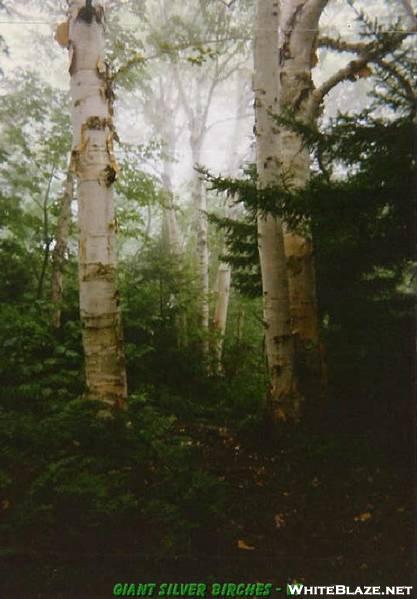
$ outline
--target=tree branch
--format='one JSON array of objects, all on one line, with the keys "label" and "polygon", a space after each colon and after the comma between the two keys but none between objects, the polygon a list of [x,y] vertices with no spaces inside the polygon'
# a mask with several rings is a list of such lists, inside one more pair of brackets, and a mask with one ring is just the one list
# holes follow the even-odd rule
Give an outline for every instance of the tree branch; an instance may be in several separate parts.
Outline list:
[{"label": "tree branch", "polygon": [[396,79],[403,89],[407,99],[410,103],[412,107],[413,112],[415,112],[417,108],[417,97],[415,93],[412,85],[408,79],[392,64],[382,59],[375,61],[378,65]]},{"label": "tree branch", "polygon": [[369,44],[361,42],[347,42],[339,38],[337,39],[331,38],[327,36],[323,36],[319,38],[317,43],[318,47],[327,48],[338,51],[343,52],[348,52],[361,54],[365,52],[369,49]]},{"label": "tree branch", "polygon": [[391,36],[388,40],[378,41],[373,41],[368,44],[357,42],[346,42],[340,39],[334,39],[326,37],[322,37],[319,42],[320,47],[326,47],[343,52],[349,52],[358,54],[358,58],[349,62],[347,65],[335,73],[319,87],[312,92],[307,109],[307,120],[313,119],[317,114],[324,97],[336,86],[342,82],[356,77],[370,63],[378,63],[386,55],[397,49],[408,36],[409,32],[399,32]]},{"label": "tree branch", "polygon": [[228,8],[230,8],[235,4],[236,0],[229,0],[229,2],[227,2],[224,0],[217,0],[220,2],[225,6]]}]

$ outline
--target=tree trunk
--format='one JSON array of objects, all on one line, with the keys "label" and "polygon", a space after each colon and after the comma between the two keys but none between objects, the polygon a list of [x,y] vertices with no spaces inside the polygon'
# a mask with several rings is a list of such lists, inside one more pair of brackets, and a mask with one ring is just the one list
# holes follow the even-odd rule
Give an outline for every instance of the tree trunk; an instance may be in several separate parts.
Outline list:
[{"label": "tree trunk", "polygon": [[[230,264],[220,261],[217,274],[215,294],[216,299],[213,323],[213,329],[215,334],[214,345],[214,356],[216,369],[220,372],[221,366],[230,294],[232,274],[232,269]],[[247,105],[246,82],[239,70],[236,74],[236,101],[237,111],[229,148],[230,156],[228,168],[228,176],[236,176],[241,160],[239,153],[239,144],[241,137],[241,120],[246,112]],[[233,209],[233,199],[226,198],[226,218],[234,218],[237,209]]]},{"label": "tree trunk", "polygon": [[[282,222],[270,214],[266,215],[259,212],[257,220],[258,226],[258,244],[262,277],[266,349],[270,380],[268,399],[268,405],[273,421],[298,420],[300,413],[301,398],[297,387],[294,360],[294,341],[291,329],[287,266],[285,254]],[[278,44],[279,4],[278,0],[258,0],[257,5],[255,49],[255,107],[258,186],[264,188],[277,182],[280,155],[279,148],[278,130],[270,114],[278,113]]]},{"label": "tree trunk", "polygon": [[112,93],[108,66],[104,62],[104,14],[101,6],[92,7],[90,2],[85,3],[81,0],[68,0],[70,17],[69,37],[73,135],[72,167],[78,181],[79,223],[80,235],[79,256],[80,309],[85,357],[86,384],[87,390],[86,397],[102,401],[113,407],[122,407],[126,404],[127,388],[119,299],[116,287],[116,269],[115,222],[112,185],[116,177],[117,167],[113,153],[114,128],[112,118]]},{"label": "tree trunk", "polygon": [[209,264],[208,239],[207,202],[206,191],[202,181],[196,175],[193,184],[193,203],[195,208],[197,243],[197,262],[198,282],[199,298],[198,296],[199,308],[198,313],[199,317],[199,321],[202,337],[201,348],[203,357],[207,359],[209,352]]},{"label": "tree trunk", "polygon": [[[203,359],[207,359],[209,355],[209,279],[208,268],[209,264],[207,207],[206,189],[197,172],[193,171],[192,198],[196,236],[196,265],[198,288],[198,323],[201,334],[200,348]],[[200,164],[202,147],[205,141],[208,112],[212,102],[214,90],[218,83],[216,79],[211,82],[206,98],[202,99],[202,91],[204,83],[204,78],[197,78],[195,94],[193,95],[194,107],[190,103],[189,95],[187,95],[176,64],[173,71],[180,100],[188,121],[190,149],[191,149],[193,167]]]},{"label": "tree trunk", "polygon": [[[164,160],[162,178],[165,194],[162,212],[162,242],[164,250],[170,255],[173,260],[173,266],[177,269],[178,278],[181,279],[181,273],[183,269],[183,260],[181,244],[181,239],[177,219],[172,181],[172,171],[171,164],[168,160]],[[178,348],[182,348],[186,347],[188,342],[187,325],[187,318],[185,308],[180,304],[175,320],[176,326]],[[172,135],[167,137],[170,141],[169,148],[170,152],[173,152],[175,145],[174,136]]]},{"label": "tree trunk", "polygon": [[239,347],[241,345],[243,338],[244,327],[245,317],[245,310],[243,305],[240,305],[239,308],[237,317],[236,330],[236,343]]},{"label": "tree trunk", "polygon": [[[308,114],[308,101],[314,88],[311,75],[314,63],[319,20],[328,0],[283,0],[281,6],[279,48],[279,103],[277,113],[281,114],[286,111],[306,122],[314,115]],[[288,232],[284,236],[285,251],[287,257],[292,329],[296,336],[296,352],[299,360],[306,368],[306,373],[318,377],[320,373],[320,346],[313,246],[311,240]],[[280,168],[282,173],[290,176],[292,189],[302,188],[307,184],[310,174],[310,159],[309,152],[298,133],[280,126]]]},{"label": "tree trunk", "polygon": [[213,329],[215,334],[214,345],[214,357],[217,370],[221,370],[223,347],[226,328],[229,302],[231,279],[231,268],[229,264],[221,262],[218,269],[215,294],[216,298],[215,310],[213,322]]},{"label": "tree trunk", "polygon": [[37,293],[37,299],[40,300],[43,294],[45,280],[50,254],[50,248],[52,240],[49,234],[49,215],[48,208],[51,186],[55,171],[55,167],[53,165],[49,178],[42,206],[43,218],[43,243],[44,247],[43,258],[39,279]]},{"label": "tree trunk", "polygon": [[[192,199],[194,211],[197,243],[197,265],[198,287],[198,311],[199,325],[202,337],[201,342],[201,350],[203,358],[208,358],[209,352],[209,271],[208,230],[206,189],[198,173],[194,172],[192,187]],[[201,124],[199,120],[201,113],[199,100],[196,114],[190,124],[190,144],[192,152],[192,158],[193,166],[200,164],[201,154],[201,150],[205,135],[205,127],[201,128]]]},{"label": "tree trunk", "polygon": [[71,221],[71,206],[73,198],[73,175],[68,171],[66,179],[64,192],[62,196],[55,239],[55,246],[52,255],[52,269],[51,292],[51,298],[53,307],[52,322],[54,328],[59,329],[61,325],[61,308],[63,292],[63,273],[65,257],[65,253],[67,250]]},{"label": "tree trunk", "polygon": [[179,257],[181,253],[181,248],[180,235],[177,220],[174,199],[172,180],[171,165],[168,160],[164,160],[162,178],[165,194],[162,218],[163,232],[164,242],[167,248],[169,254],[175,257]]}]

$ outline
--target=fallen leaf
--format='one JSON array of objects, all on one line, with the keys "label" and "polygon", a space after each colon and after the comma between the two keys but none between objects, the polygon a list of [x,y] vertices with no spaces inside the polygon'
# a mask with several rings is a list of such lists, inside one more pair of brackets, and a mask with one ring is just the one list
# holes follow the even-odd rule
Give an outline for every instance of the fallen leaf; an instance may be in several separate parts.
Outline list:
[{"label": "fallen leaf", "polygon": [[242,540],[238,540],[237,546],[238,544],[238,549],[243,550],[253,550],[256,548],[253,546],[251,546],[246,543]]},{"label": "fallen leaf", "polygon": [[371,519],[372,518],[372,514],[369,512],[365,512],[361,514],[358,514],[360,515],[354,517],[354,521],[359,522],[365,522]]},{"label": "fallen leaf", "polygon": [[276,526],[276,528],[281,528],[285,526],[286,525],[286,521],[284,515],[282,514],[276,514],[274,518]]}]

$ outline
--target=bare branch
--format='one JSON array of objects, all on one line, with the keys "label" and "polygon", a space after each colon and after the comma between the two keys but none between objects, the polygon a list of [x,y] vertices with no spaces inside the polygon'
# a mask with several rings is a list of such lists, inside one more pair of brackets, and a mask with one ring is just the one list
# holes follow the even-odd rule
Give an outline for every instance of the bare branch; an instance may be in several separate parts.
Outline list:
[{"label": "bare branch", "polygon": [[392,36],[387,40],[382,43],[377,40],[373,41],[368,44],[351,42],[346,42],[340,39],[322,38],[319,43],[322,47],[326,47],[345,52],[350,52],[358,54],[358,58],[349,62],[347,65],[335,73],[319,87],[312,92],[307,110],[307,119],[313,119],[317,114],[321,104],[325,96],[336,86],[343,81],[355,79],[361,76],[361,71],[370,63],[379,63],[383,57],[397,49],[408,36],[408,32],[399,32]]},{"label": "bare branch", "polygon": [[253,115],[252,111],[251,113],[241,114],[243,115],[235,117],[230,117],[222,119],[215,121],[206,127],[206,131],[208,132],[209,131],[213,128],[221,124],[223,124],[227,122],[245,119],[253,116]]},{"label": "bare branch", "polygon": [[166,48],[161,48],[159,51],[149,55],[144,55],[136,52],[131,58],[118,69],[114,75],[114,79],[118,79],[122,75],[129,71],[133,67],[145,64],[152,60],[158,59],[164,56],[170,55],[174,53],[178,53],[182,51],[196,47],[198,45],[217,45],[228,42],[241,40],[242,41],[251,41],[251,36],[242,36],[232,36],[220,39],[216,39],[198,40],[198,42],[188,42],[171,46]]}]

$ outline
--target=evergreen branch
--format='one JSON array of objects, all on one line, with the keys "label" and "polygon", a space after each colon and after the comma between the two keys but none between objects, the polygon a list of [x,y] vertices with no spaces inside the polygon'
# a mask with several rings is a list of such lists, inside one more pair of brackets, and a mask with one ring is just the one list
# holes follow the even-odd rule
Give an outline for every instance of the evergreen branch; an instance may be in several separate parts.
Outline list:
[{"label": "evergreen branch", "polygon": [[369,45],[365,43],[361,42],[348,42],[339,38],[337,39],[326,36],[321,36],[318,40],[317,47],[327,48],[343,52],[362,54],[367,51]]},{"label": "evergreen branch", "polygon": [[417,97],[415,93],[412,85],[408,79],[392,64],[382,59],[375,61],[381,68],[395,78],[400,85],[404,91],[406,99],[410,102],[412,109],[413,113],[417,110]]}]

